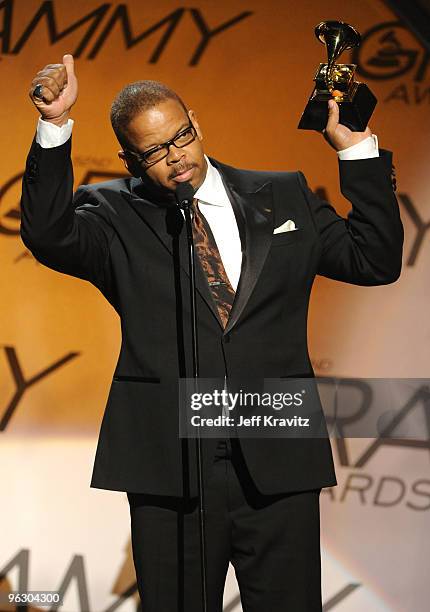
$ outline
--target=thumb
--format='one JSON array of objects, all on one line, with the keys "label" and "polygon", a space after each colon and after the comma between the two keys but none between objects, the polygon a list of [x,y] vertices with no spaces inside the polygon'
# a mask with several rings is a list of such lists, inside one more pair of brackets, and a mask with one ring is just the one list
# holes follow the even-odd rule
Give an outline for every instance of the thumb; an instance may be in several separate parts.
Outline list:
[{"label": "thumb", "polygon": [[330,133],[330,132],[334,131],[336,127],[339,122],[339,109],[338,105],[334,99],[328,101],[328,105],[329,109],[328,114],[328,121],[326,127],[326,131]]},{"label": "thumb", "polygon": [[74,67],[74,59],[72,55],[70,54],[65,54],[63,57],[63,63],[65,66],[67,72],[67,76],[70,77],[71,76],[75,76]]}]

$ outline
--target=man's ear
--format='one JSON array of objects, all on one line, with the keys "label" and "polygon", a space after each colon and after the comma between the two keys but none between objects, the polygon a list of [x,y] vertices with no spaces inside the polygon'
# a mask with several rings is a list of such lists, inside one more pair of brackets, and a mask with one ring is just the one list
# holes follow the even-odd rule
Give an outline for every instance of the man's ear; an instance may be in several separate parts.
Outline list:
[{"label": "man's ear", "polygon": [[198,122],[196,114],[191,108],[188,112],[188,115],[191,122],[196,130],[198,138],[201,142],[203,139],[203,135]]},{"label": "man's ear", "polygon": [[119,150],[121,151],[118,151],[118,156],[119,158],[122,162],[129,173],[133,176],[137,178],[138,178],[140,177],[140,173],[133,162],[129,158],[128,159],[126,154],[123,150]]}]

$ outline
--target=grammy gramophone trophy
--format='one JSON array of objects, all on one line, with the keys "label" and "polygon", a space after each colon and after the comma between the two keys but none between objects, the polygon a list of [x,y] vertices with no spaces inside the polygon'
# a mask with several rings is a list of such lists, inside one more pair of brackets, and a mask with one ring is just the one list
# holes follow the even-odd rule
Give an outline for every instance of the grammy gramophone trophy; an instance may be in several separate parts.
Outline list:
[{"label": "grammy gramophone trophy", "polygon": [[354,80],[356,64],[337,64],[336,61],[343,51],[358,46],[361,41],[360,34],[349,24],[338,21],[325,21],[316,26],[315,35],[327,48],[328,62],[320,64],[314,79],[315,87],[299,122],[298,128],[321,131],[325,128],[328,118],[328,100],[333,98],[339,105],[341,123],[354,131],[364,131],[376,105],[377,100],[366,84]]}]

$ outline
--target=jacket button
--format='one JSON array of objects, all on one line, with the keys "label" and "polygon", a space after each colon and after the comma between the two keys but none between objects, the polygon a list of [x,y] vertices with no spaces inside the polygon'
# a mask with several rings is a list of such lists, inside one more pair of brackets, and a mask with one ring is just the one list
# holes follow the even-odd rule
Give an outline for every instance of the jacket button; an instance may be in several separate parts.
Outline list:
[{"label": "jacket button", "polygon": [[230,341],[230,336],[231,335],[227,334],[223,336],[223,342],[225,343],[229,343]]}]

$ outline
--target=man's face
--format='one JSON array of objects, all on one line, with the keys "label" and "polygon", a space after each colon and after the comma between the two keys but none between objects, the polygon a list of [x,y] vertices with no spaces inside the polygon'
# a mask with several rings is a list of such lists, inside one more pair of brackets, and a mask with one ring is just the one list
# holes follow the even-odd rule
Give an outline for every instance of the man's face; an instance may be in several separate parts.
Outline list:
[{"label": "man's face", "polygon": [[143,153],[170,140],[189,125],[190,119],[198,134],[194,141],[182,148],[178,148],[173,145],[169,146],[169,153],[165,158],[148,167],[143,164],[138,169],[129,156],[122,151],[118,154],[131,173],[148,177],[156,187],[174,192],[180,182],[189,181],[196,190],[203,183],[207,169],[202,146],[202,135],[193,110],[188,111],[188,116],[184,108],[175,100],[169,99],[154,107],[144,111],[135,117],[128,126],[128,138],[135,152]]}]

